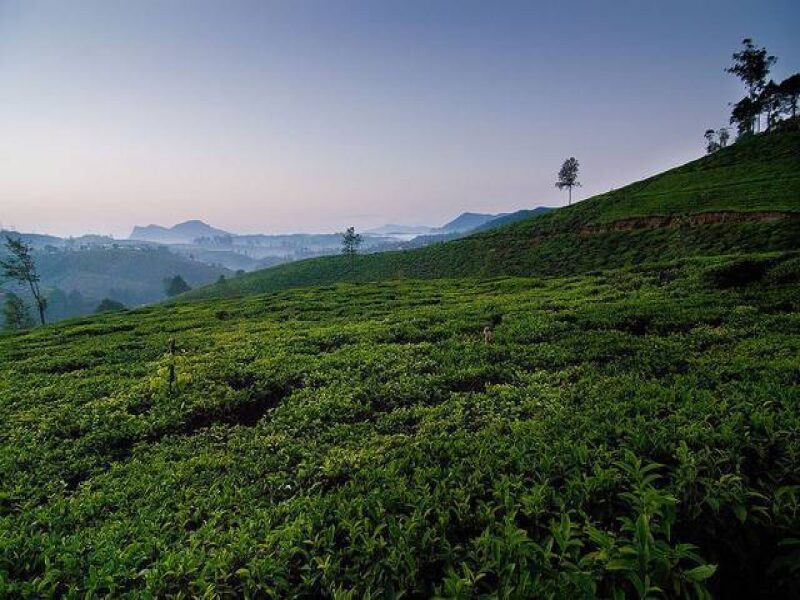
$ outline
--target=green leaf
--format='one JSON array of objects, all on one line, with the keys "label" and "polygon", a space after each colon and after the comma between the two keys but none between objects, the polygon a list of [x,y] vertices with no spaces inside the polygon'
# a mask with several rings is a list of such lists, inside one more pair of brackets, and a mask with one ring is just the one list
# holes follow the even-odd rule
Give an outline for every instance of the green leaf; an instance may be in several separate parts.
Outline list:
[{"label": "green leaf", "polygon": [[701,565],[690,570],[684,573],[684,578],[689,582],[698,582],[703,581],[711,577],[715,572],[717,568],[716,565]]}]

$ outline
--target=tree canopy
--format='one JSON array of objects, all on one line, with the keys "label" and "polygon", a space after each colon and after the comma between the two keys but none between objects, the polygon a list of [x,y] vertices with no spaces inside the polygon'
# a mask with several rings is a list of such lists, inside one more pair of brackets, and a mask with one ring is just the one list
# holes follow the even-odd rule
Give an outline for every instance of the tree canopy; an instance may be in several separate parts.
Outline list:
[{"label": "tree canopy", "polygon": [[173,297],[188,291],[192,289],[190,285],[179,275],[175,275],[174,277],[168,278],[164,281],[165,287],[165,292],[168,297]]},{"label": "tree canopy", "polygon": [[342,254],[349,256],[357,255],[358,249],[362,242],[362,236],[356,233],[354,227],[348,227],[342,237]]},{"label": "tree canopy", "polygon": [[13,293],[6,293],[3,311],[4,323],[6,329],[17,330],[26,329],[33,326],[33,320],[26,304],[20,297]]},{"label": "tree canopy", "polygon": [[21,238],[6,236],[5,245],[8,255],[0,260],[0,270],[5,277],[28,287],[37,305],[41,324],[45,324],[45,311],[47,303],[39,285],[40,279],[33,256],[33,248],[25,243]]},{"label": "tree canopy", "polygon": [[572,188],[581,185],[578,179],[579,163],[575,157],[570,157],[564,161],[558,175],[558,181],[554,184],[557,188],[562,189],[567,188],[569,192],[569,204],[571,204],[571,196]]},{"label": "tree canopy", "polygon": [[118,301],[108,298],[104,298],[99,304],[95,310],[95,313],[99,313],[117,311],[126,309],[125,305]]}]

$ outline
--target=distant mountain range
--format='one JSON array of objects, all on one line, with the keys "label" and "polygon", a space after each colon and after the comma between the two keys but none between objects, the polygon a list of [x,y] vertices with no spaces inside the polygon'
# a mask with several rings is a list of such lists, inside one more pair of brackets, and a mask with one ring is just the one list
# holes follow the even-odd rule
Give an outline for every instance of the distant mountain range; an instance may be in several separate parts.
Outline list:
[{"label": "distant mountain range", "polygon": [[198,238],[211,238],[233,235],[228,232],[213,227],[200,220],[190,220],[175,225],[169,228],[153,224],[145,226],[135,226],[130,234],[129,239],[133,240],[146,241],[169,244],[191,243]]},{"label": "distant mountain range", "polygon": [[511,213],[500,213],[496,214],[465,212],[449,222],[439,227],[432,226],[416,225],[389,224],[365,231],[368,234],[375,234],[398,237],[409,237],[412,233],[426,238],[438,235],[456,234],[484,230],[547,212],[553,209],[546,207],[539,207],[531,210],[522,210]]},{"label": "distant mountain range", "polygon": [[[311,257],[340,254],[342,233],[265,235],[259,234],[238,235],[211,226],[200,220],[190,220],[168,227],[154,224],[134,227],[127,240],[92,234],[67,238],[31,233],[0,231],[0,241],[4,236],[19,237],[34,248],[36,261],[50,304],[48,315],[53,320],[92,312],[104,297],[121,302],[129,307],[159,300],[163,297],[163,279],[179,274],[192,286],[210,283],[222,275],[230,277],[237,271],[251,271]],[[473,232],[489,229],[550,210],[541,206],[537,209],[498,214],[464,213],[442,226],[390,224],[365,232],[361,249],[363,254],[420,247],[466,236]],[[10,283],[0,282],[0,300],[6,291],[16,291],[24,296],[26,291]]]},{"label": "distant mountain range", "polygon": [[[201,220],[190,220],[168,227],[154,224],[134,227],[128,239],[132,241],[140,241],[170,245],[191,244],[207,246],[211,241],[228,238],[250,246],[258,246],[267,243],[274,248],[276,244],[283,245],[289,240],[311,246],[321,245],[326,246],[331,244],[338,248],[339,235],[335,233],[327,234],[240,235],[210,226]],[[549,211],[548,207],[539,207],[535,209],[496,214],[465,212],[442,226],[387,224],[364,232],[367,237],[372,239],[365,240],[367,248],[390,242],[392,238],[410,240],[416,236],[422,236],[421,243],[436,236],[449,236],[487,229]],[[375,237],[388,238],[376,241]]]},{"label": "distant mountain range", "polygon": [[[519,211],[483,222],[478,233],[417,236],[401,246],[408,251],[364,254],[354,270],[343,256],[333,256],[291,263],[243,275],[225,286],[215,285],[189,292],[184,299],[224,297],[266,293],[302,286],[332,285],[344,281],[384,281],[392,279],[436,279],[452,277],[559,276],[637,265],[663,280],[670,274],[664,267],[665,261],[675,261],[676,268],[696,268],[695,258],[732,254],[797,251],[800,246],[800,169],[800,130],[753,135],[694,161],[637,182],[552,211]],[[742,265],[733,268],[725,286],[743,286],[760,280],[764,272],[754,268],[754,279],[744,279]],[[754,173],[769,177],[768,187]],[[475,225],[475,220],[465,217],[459,221]],[[546,214],[524,218],[534,212]]]},{"label": "distant mountain range", "polygon": [[479,213],[465,212],[441,227],[436,229],[435,232],[448,233],[458,233],[470,231],[498,217],[505,215],[507,213],[497,214],[499,215]]}]

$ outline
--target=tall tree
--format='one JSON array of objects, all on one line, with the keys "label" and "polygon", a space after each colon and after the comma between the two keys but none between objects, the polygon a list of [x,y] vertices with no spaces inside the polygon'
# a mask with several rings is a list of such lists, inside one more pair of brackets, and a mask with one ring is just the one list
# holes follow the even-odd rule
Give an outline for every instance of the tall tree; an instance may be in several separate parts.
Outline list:
[{"label": "tall tree", "polygon": [[704,134],[704,138],[706,139],[706,150],[709,155],[719,149],[720,145],[715,141],[716,131],[713,129],[707,129]]},{"label": "tall tree", "polygon": [[793,119],[797,114],[797,105],[800,98],[800,73],[797,73],[781,81],[777,88],[782,101],[782,109],[786,112],[790,114]]},{"label": "tall tree", "polygon": [[185,292],[189,291],[193,288],[179,275],[175,275],[174,277],[165,279],[164,282],[164,289],[168,297],[173,297]]},{"label": "tall tree", "polygon": [[782,108],[782,99],[779,90],[779,86],[771,79],[764,87],[759,97],[759,103],[762,109],[766,113],[767,125],[767,130],[771,129],[779,119]]},{"label": "tall tree", "polygon": [[354,268],[355,257],[362,242],[362,236],[356,233],[354,227],[348,227],[342,237],[342,254],[349,257],[351,269],[351,272]]},{"label": "tall tree", "polygon": [[18,330],[30,328],[33,324],[33,320],[24,301],[18,295],[11,293],[6,293],[3,311],[5,326],[7,329]]},{"label": "tall tree", "polygon": [[736,125],[738,136],[742,136],[753,132],[753,122],[760,109],[758,102],[753,100],[746,96],[736,103],[733,106],[730,118],[730,123]]},{"label": "tall tree", "polygon": [[[751,38],[745,38],[742,42],[743,47],[741,51],[732,54],[733,64],[725,71],[740,78],[748,90],[748,97],[754,104],[766,85],[767,79],[771,68],[777,60],[776,56],[768,55],[766,48],[757,48]],[[757,119],[760,111],[754,113],[752,118]],[[749,130],[753,130],[752,123]]]},{"label": "tall tree", "polygon": [[723,127],[718,130],[717,134],[719,142],[719,147],[723,148],[727,146],[730,136],[730,134],[727,128]]},{"label": "tall tree", "polygon": [[564,161],[558,175],[558,181],[554,184],[557,188],[562,189],[567,188],[569,193],[568,202],[571,206],[571,198],[572,188],[576,186],[580,187],[582,185],[578,181],[579,162],[573,156]]},{"label": "tall tree", "polygon": [[47,302],[39,286],[40,280],[32,254],[32,247],[24,243],[21,238],[13,238],[7,235],[4,245],[9,255],[0,259],[0,267],[4,276],[25,286],[29,287],[37,307],[41,324],[45,324],[45,313]]}]

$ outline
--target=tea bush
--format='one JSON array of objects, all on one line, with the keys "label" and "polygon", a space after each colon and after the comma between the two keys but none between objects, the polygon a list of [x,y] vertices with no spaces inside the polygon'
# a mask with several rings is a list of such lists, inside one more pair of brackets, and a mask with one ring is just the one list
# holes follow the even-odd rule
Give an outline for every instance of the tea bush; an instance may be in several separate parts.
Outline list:
[{"label": "tea bush", "polygon": [[[800,535],[800,291],[795,279],[769,275],[793,266],[791,254],[683,261],[665,266],[606,271],[565,278],[405,281],[335,286],[105,314],[0,337],[0,597],[319,597],[327,598],[608,597],[793,597],[800,593],[796,560]],[[744,260],[773,265],[756,284],[719,289],[707,274]],[[481,332],[487,320],[496,323],[493,344],[483,344]],[[170,363],[176,368],[176,386],[170,395],[166,382]],[[176,339],[176,355],[166,352],[169,338]]]}]

